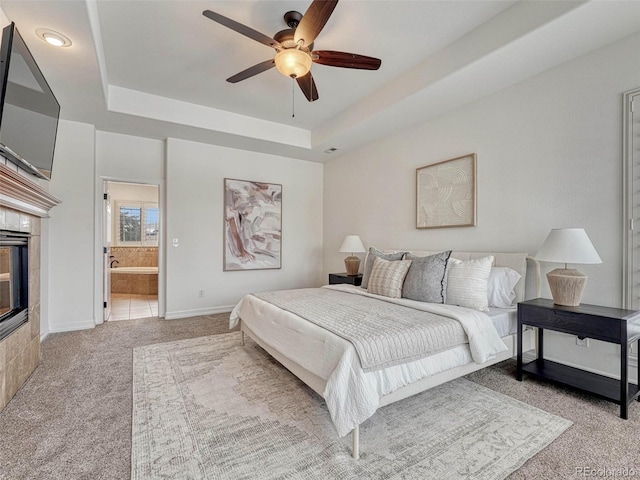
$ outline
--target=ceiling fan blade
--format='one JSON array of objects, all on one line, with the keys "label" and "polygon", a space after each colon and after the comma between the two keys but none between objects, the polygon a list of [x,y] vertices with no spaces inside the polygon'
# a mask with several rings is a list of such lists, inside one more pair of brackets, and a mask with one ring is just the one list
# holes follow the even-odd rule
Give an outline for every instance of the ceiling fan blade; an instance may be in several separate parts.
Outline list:
[{"label": "ceiling fan blade", "polygon": [[319,98],[318,93],[315,82],[312,76],[311,72],[301,77],[296,78],[297,83],[305,96],[309,102],[313,102]]},{"label": "ceiling fan blade", "polygon": [[314,62],[320,64],[337,67],[348,68],[372,70],[377,70],[381,65],[381,60],[376,58],[366,56],[343,52],[323,50],[324,51],[312,51],[312,57]]},{"label": "ceiling fan blade", "polygon": [[268,36],[224,16],[209,10],[203,11],[203,15],[212,20],[254,40],[270,47],[275,48],[280,46],[279,42]]},{"label": "ceiling fan blade", "polygon": [[297,43],[302,40],[302,46],[310,46],[323,28],[330,17],[339,0],[314,0],[303,16],[295,31],[294,40]]},{"label": "ceiling fan blade", "polygon": [[275,63],[274,59],[270,59],[263,62],[259,63],[240,72],[227,79],[227,82],[232,83],[236,83],[256,75],[274,67]]}]

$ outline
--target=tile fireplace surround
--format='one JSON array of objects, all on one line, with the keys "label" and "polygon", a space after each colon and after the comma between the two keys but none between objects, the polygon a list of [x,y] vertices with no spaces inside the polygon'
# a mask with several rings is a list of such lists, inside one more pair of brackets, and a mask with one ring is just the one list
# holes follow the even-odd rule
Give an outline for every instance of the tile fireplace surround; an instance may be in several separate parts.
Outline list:
[{"label": "tile fireplace surround", "polygon": [[29,321],[0,342],[0,411],[4,408],[37,367],[40,359],[40,250],[41,246],[40,235],[41,218],[47,217],[50,209],[61,202],[28,178],[17,173],[11,163],[4,165],[0,157],[0,229],[30,233],[29,244],[29,296],[28,303]]}]

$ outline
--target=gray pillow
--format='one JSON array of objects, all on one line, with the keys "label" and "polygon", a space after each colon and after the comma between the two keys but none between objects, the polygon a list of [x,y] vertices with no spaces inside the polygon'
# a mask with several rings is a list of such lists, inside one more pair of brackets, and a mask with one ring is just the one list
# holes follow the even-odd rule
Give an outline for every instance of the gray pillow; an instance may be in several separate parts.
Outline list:
[{"label": "gray pillow", "polygon": [[423,302],[437,303],[444,304],[446,288],[444,281],[447,263],[452,251],[445,251],[437,254],[425,257],[420,257],[409,254],[404,259],[412,261],[411,265],[405,279],[402,291],[402,297]]},{"label": "gray pillow", "polygon": [[367,255],[365,261],[363,272],[363,276],[361,286],[363,289],[367,289],[370,275],[372,270],[375,259],[377,257],[382,259],[391,261],[402,260],[404,255],[408,252],[384,253],[381,251],[374,247],[370,247]]}]

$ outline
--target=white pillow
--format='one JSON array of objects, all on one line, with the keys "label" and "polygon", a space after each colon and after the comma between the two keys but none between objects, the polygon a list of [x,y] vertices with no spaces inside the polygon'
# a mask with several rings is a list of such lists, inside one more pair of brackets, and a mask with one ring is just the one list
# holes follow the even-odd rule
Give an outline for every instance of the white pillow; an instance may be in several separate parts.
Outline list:
[{"label": "white pillow", "polygon": [[521,277],[518,272],[508,267],[492,267],[488,281],[487,293],[488,297],[488,304],[490,307],[509,308],[513,306],[513,302],[516,296],[514,289]]},{"label": "white pillow", "polygon": [[405,260],[389,261],[376,257],[370,274],[367,291],[370,293],[393,298],[401,298],[403,283],[411,264],[411,260]]},{"label": "white pillow", "polygon": [[461,261],[457,259],[450,259],[449,262],[447,278],[447,288],[446,303],[452,305],[457,305],[485,312],[488,312],[488,282],[494,258],[491,254],[489,256],[477,259],[465,261]]}]

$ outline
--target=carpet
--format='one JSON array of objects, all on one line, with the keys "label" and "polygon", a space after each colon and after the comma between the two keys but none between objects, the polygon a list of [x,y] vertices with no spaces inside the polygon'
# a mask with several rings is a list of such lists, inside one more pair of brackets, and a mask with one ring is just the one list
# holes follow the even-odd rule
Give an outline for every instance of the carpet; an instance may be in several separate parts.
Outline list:
[{"label": "carpet", "polygon": [[350,436],[338,438],[323,400],[250,340],[240,347],[240,333],[231,333],[134,348],[132,452],[132,479],[371,479],[503,479],[559,436],[572,422],[488,389],[465,379],[458,379],[418,395],[382,408],[360,427],[361,459],[353,460],[350,455]]}]

